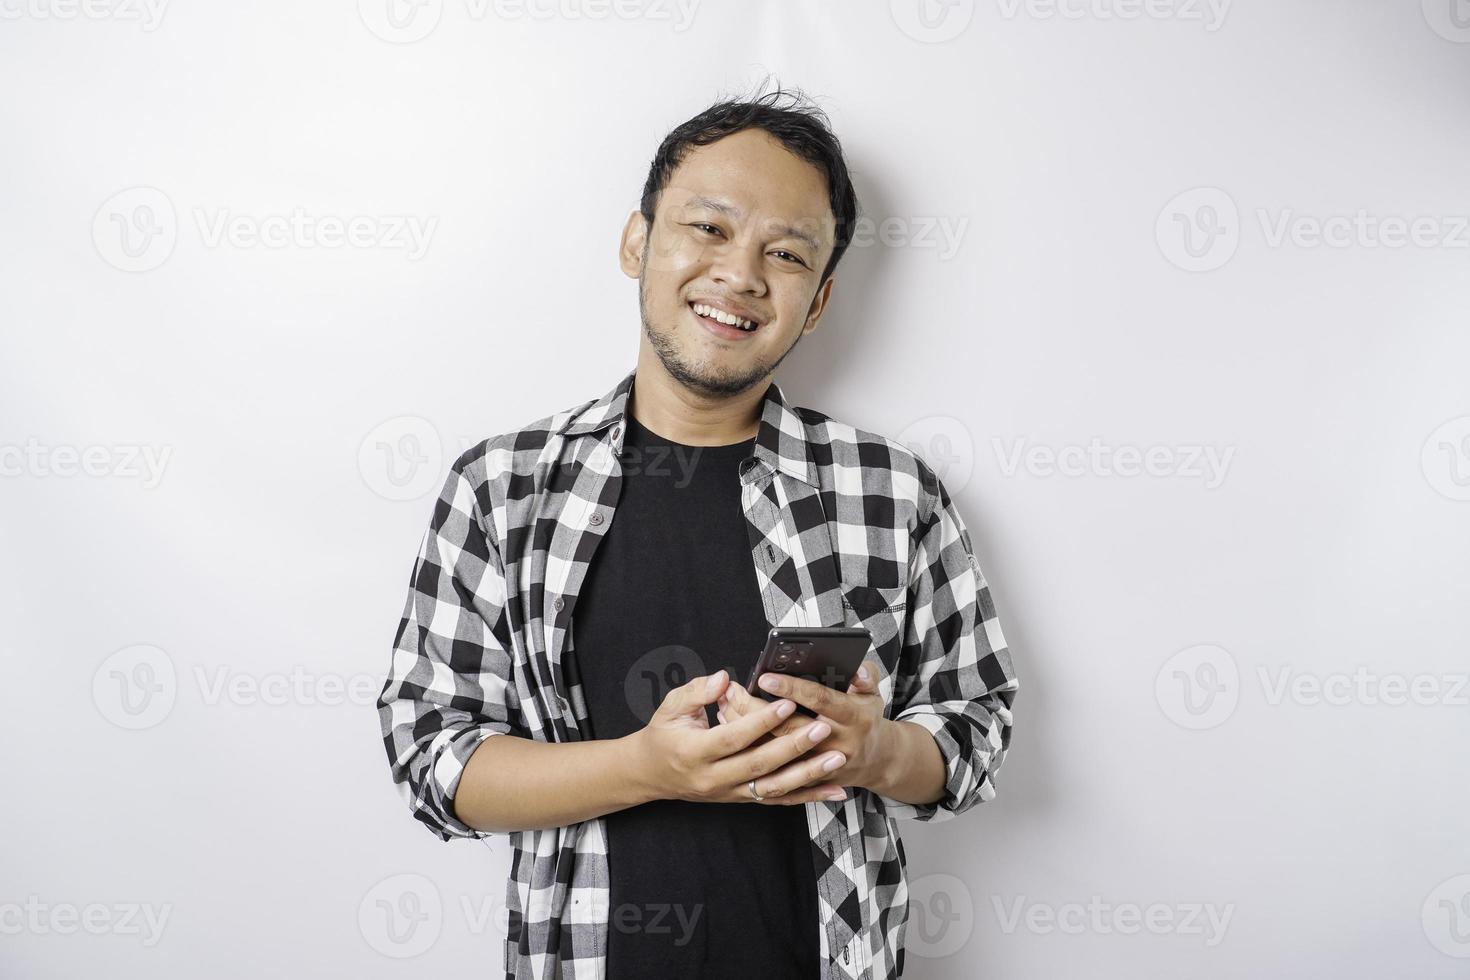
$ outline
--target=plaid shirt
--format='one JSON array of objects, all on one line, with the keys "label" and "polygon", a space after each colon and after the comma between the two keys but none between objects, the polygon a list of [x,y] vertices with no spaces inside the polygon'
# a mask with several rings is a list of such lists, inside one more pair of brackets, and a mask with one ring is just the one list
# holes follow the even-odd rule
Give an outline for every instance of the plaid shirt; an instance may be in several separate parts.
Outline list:
[{"label": "plaid shirt", "polygon": [[[764,396],[753,454],[740,464],[742,510],[751,530],[753,561],[767,619],[773,626],[865,626],[882,667],[879,688],[888,718],[915,723],[933,734],[946,767],[943,797],[931,805],[913,805],[854,788],[846,801],[804,803],[819,896],[820,950],[824,977],[885,980],[901,976],[909,894],[897,819],[946,820],[994,796],[993,778],[1009,746],[1017,678],[966,528],[935,472],[899,443],[788,404],[774,381]],[[631,371],[606,395],[478,444],[454,462],[423,538],[378,709],[392,777],[414,816],[442,839],[490,837],[456,819],[453,798],[466,763],[481,741],[502,733],[559,744],[582,739],[588,716],[581,685],[561,667],[572,648],[572,614],[595,548],[613,519],[619,496],[625,410],[634,375]],[[602,818],[565,826],[512,832],[513,860],[507,886],[506,978],[601,978],[604,974],[609,904],[607,845]]]}]

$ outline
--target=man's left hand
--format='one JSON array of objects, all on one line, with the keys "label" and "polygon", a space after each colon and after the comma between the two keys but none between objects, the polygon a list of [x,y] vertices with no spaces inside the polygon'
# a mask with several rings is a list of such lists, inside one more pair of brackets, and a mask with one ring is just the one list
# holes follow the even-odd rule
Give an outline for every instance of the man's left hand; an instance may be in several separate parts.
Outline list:
[{"label": "man's left hand", "polygon": [[[883,717],[884,704],[877,690],[877,663],[871,660],[865,662],[845,692],[832,689],[812,680],[773,673],[764,674],[759,682],[762,689],[777,697],[789,698],[816,713],[816,719],[795,713],[765,737],[774,738],[805,727],[820,719],[831,726],[831,733],[803,756],[839,751],[847,758],[845,764],[823,777],[822,781],[840,785],[870,788],[878,783],[886,765],[890,721]],[[717,716],[721,723],[729,723],[769,703],[750,694],[739,683],[731,683],[719,699]]]}]

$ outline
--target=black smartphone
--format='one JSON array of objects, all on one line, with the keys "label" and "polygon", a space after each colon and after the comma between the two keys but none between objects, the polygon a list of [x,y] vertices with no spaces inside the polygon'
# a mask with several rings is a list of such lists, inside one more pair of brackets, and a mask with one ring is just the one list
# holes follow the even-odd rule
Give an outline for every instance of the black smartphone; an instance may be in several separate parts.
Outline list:
[{"label": "black smartphone", "polygon": [[[764,649],[754,665],[746,686],[748,692],[769,702],[780,699],[757,685],[760,678],[765,672],[776,672],[812,680],[844,693],[851,683],[871,646],[871,635],[867,629],[844,627],[772,627]],[[795,712],[810,717],[816,717],[816,713],[795,701]]]}]

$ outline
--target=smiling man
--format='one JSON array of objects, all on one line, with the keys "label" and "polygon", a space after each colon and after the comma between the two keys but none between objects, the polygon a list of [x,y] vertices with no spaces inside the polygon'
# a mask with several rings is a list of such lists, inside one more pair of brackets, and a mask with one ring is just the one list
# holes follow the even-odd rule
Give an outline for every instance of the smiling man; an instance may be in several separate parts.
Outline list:
[{"label": "smiling man", "polygon": [[[771,375],[824,313],[858,210],[841,149],[821,113],[797,95],[779,91],[715,105],[672,131],[656,151],[641,202],[622,230],[619,264],[637,283],[642,326],[636,366],[604,395],[480,443],[453,464],[419,551],[378,710],[393,777],[415,816],[444,840],[508,834],[513,846],[505,956],[506,977],[891,979],[902,974],[908,891],[897,819],[946,820],[995,795],[993,779],[1010,743],[1016,675],[965,525],[935,472],[899,443],[788,402]],[[772,678],[770,703],[742,690],[770,626],[864,626],[872,642],[860,677],[841,692],[795,677]],[[649,460],[689,460],[675,471]]]}]

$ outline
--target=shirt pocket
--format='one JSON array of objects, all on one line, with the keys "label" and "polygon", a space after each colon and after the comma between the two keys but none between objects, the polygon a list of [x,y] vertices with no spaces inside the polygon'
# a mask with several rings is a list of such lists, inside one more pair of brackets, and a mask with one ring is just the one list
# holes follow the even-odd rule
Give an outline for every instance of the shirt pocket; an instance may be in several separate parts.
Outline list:
[{"label": "shirt pocket", "polygon": [[872,645],[868,656],[876,655],[882,664],[884,673],[880,683],[892,674],[898,661],[906,620],[907,586],[880,587],[861,584],[850,584],[843,587],[843,602],[846,625],[865,628],[870,633]]}]

